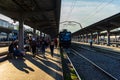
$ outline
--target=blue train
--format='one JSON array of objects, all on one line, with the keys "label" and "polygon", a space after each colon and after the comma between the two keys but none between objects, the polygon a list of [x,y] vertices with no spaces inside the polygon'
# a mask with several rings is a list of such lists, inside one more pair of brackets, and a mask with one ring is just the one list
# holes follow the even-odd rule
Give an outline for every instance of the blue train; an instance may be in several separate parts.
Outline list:
[{"label": "blue train", "polygon": [[63,31],[59,33],[59,41],[60,47],[67,48],[69,48],[71,45],[71,32],[67,31],[68,30],[63,30]]}]

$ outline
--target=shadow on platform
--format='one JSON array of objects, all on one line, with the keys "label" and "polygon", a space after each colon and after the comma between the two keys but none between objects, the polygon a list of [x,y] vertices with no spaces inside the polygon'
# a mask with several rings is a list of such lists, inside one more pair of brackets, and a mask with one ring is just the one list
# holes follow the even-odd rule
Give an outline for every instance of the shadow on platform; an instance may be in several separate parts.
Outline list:
[{"label": "shadow on platform", "polygon": [[24,62],[26,60],[22,58],[17,58],[15,59],[9,59],[9,62],[13,64],[16,68],[26,73],[29,73],[29,69],[31,71],[34,71],[34,69],[30,67]]},{"label": "shadow on platform", "polygon": [[[28,74],[29,72],[30,74],[30,71],[34,72],[37,70],[33,67],[29,67],[32,65],[28,65],[27,66],[26,61],[28,62],[28,61],[33,64],[33,65],[37,67],[41,70],[45,72],[44,74],[47,75],[48,75],[55,79],[56,80],[62,80],[62,76],[63,77],[60,72],[61,71],[61,67],[57,64],[60,64],[60,61],[56,60],[59,55],[58,54],[54,54],[54,55],[53,59],[49,54],[50,53],[46,53],[46,58],[43,57],[43,55],[37,55],[36,57],[32,57],[32,55],[30,54],[26,54],[25,58],[21,59],[22,58],[13,59],[9,59],[9,62],[13,64],[17,69],[24,72]],[[42,74],[44,73],[36,73],[38,74]]]},{"label": "shadow on platform", "polygon": [[[62,75],[60,75],[58,71],[61,71],[61,68],[56,64],[52,62],[57,62],[58,64],[58,62],[54,60],[53,61],[49,61],[53,59],[49,58],[46,57],[45,59],[42,55],[39,55],[33,58],[34,57],[30,57],[32,56],[28,54],[27,55],[26,59],[28,60],[40,69],[47,73],[48,74],[56,80],[61,80],[62,79]],[[49,60],[48,61],[48,59],[49,59]],[[56,79],[57,78],[59,79]]]}]

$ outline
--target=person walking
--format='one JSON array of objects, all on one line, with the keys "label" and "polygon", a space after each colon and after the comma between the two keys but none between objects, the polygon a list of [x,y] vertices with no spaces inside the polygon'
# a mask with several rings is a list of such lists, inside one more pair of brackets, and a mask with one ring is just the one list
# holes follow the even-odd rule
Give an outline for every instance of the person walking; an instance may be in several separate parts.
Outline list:
[{"label": "person walking", "polygon": [[30,53],[32,50],[32,36],[30,36],[28,40],[29,42],[30,48],[29,46]]},{"label": "person walking", "polygon": [[45,57],[45,53],[46,43],[44,39],[44,37],[40,43],[41,45],[41,51],[43,55],[43,57]]},{"label": "person walking", "polygon": [[13,58],[14,48],[14,41],[11,41],[13,42],[9,45],[8,50],[9,51],[8,54],[8,58]]},{"label": "person walking", "polygon": [[57,49],[58,43],[57,38],[55,38],[54,41],[55,46]]},{"label": "person walking", "polygon": [[53,58],[54,50],[54,42],[53,39],[50,43],[50,47],[51,55]]}]

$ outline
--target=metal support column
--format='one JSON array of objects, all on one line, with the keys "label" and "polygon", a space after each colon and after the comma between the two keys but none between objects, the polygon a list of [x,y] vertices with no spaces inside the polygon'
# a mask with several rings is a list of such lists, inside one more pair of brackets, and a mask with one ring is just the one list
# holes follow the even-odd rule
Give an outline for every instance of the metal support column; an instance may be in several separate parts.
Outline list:
[{"label": "metal support column", "polygon": [[19,20],[19,35],[18,39],[19,41],[18,45],[20,50],[24,50],[24,26],[23,28],[24,22],[24,18],[21,16]]},{"label": "metal support column", "polygon": [[91,33],[90,38],[93,42],[93,33]]},{"label": "metal support column", "polygon": [[80,35],[78,35],[78,42],[80,42]]},{"label": "metal support column", "polygon": [[86,43],[88,43],[88,34],[86,34]]},{"label": "metal support column", "polygon": [[86,41],[84,39],[84,33],[82,36],[82,42]]},{"label": "metal support column", "polygon": [[100,42],[100,39],[99,38],[100,32],[97,32],[97,44],[101,43]]},{"label": "metal support column", "polygon": [[46,35],[44,32],[44,37],[45,39]]},{"label": "metal support column", "polygon": [[80,35],[80,42],[82,42],[82,35]]},{"label": "metal support column", "polygon": [[42,38],[42,32],[40,30],[40,38]]},{"label": "metal support column", "polygon": [[33,29],[33,37],[36,38],[36,29]]},{"label": "metal support column", "polygon": [[9,34],[11,33],[7,33],[7,39],[9,42]]},{"label": "metal support column", "polygon": [[110,30],[107,30],[107,46],[110,46]]}]

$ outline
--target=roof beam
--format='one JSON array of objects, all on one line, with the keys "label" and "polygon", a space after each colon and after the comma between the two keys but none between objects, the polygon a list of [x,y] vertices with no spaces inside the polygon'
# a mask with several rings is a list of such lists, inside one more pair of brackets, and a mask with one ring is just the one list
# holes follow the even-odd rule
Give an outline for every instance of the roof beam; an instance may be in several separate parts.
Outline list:
[{"label": "roof beam", "polygon": [[110,24],[120,27],[120,23],[114,22],[110,22]]},{"label": "roof beam", "polygon": [[20,11],[18,12],[10,11],[2,10],[4,9],[0,8],[0,13],[10,15],[15,15],[13,16],[18,17],[20,13],[25,15],[23,15],[25,19],[27,17],[32,17],[34,15],[39,15],[41,14],[44,15],[42,14],[49,11],[31,11],[33,12],[29,11],[22,11],[24,12]]},{"label": "roof beam", "polygon": [[2,10],[4,9],[0,8],[0,13],[4,14],[5,15],[15,15],[13,16],[18,17],[18,12],[10,11]]},{"label": "roof beam", "polygon": [[[28,11],[27,12],[25,11],[23,12],[22,12],[25,16],[26,17],[30,17],[34,15],[42,15],[48,11],[46,11],[42,12],[44,11],[30,11],[32,12]],[[45,15],[45,17],[46,17],[46,16]]]}]

